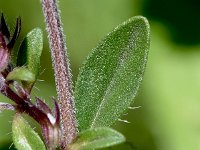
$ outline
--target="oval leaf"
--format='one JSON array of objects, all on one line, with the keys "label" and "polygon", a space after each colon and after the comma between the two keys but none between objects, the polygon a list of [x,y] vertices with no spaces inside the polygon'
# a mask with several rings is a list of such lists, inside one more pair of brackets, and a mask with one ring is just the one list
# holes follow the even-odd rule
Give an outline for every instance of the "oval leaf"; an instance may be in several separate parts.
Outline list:
[{"label": "oval leaf", "polygon": [[79,124],[79,130],[81,131],[85,129],[93,127],[108,126],[112,125],[129,106],[133,100],[139,87],[140,83],[142,79],[145,67],[147,61],[147,57],[149,48],[149,36],[150,28],[147,20],[143,17],[134,17],[123,23],[117,27],[114,31],[107,35],[105,39],[94,49],[87,59],[80,70],[77,81],[75,87],[75,103],[77,112],[76,113]]},{"label": "oval leaf", "polygon": [[31,72],[35,74],[36,78],[37,76],[39,71],[40,63],[40,58],[42,53],[43,45],[43,39],[42,30],[38,28],[36,28],[29,32],[23,41],[21,45],[18,53],[17,62],[17,66],[27,66],[27,67]]},{"label": "oval leaf", "polygon": [[43,142],[37,133],[35,132],[21,115],[22,114],[17,114],[14,116],[13,125],[12,123],[13,140],[15,147],[19,150],[46,150],[45,146]]},{"label": "oval leaf", "polygon": [[11,80],[15,80],[24,81],[31,83],[35,82],[35,75],[30,71],[26,68],[24,67],[17,67],[19,68],[15,68],[12,72],[10,72],[6,78],[7,81]]},{"label": "oval leaf", "polygon": [[91,150],[99,148],[103,148],[111,146],[118,144],[119,144],[125,141],[125,137],[120,133],[110,128],[104,127],[98,127],[100,128],[95,128],[86,130],[80,133],[75,141],[76,142],[72,144],[69,149],[72,150]]}]

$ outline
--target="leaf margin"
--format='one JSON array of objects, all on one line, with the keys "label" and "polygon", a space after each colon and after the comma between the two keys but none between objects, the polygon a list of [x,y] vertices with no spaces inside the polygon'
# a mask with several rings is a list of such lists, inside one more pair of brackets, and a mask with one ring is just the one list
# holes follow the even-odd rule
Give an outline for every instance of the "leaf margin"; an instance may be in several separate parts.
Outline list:
[{"label": "leaf margin", "polygon": [[[22,116],[21,113],[16,113],[13,120],[12,125],[12,132],[13,142],[16,148],[20,150],[37,150],[39,148],[41,150],[46,150],[45,144],[43,142],[37,132],[34,131],[28,123]],[[24,134],[30,133],[31,136],[32,134],[31,138],[35,137],[35,140],[31,145],[35,145],[32,147],[31,148],[29,141],[30,143],[30,137],[28,137],[26,138],[27,135]],[[38,144],[35,144],[36,143]]]},{"label": "leaf margin", "polygon": [[75,140],[69,147],[70,150],[89,150],[109,147],[115,145],[120,144],[124,142],[125,142],[126,138],[119,132],[111,128],[105,127],[99,127],[97,128],[93,128],[85,130],[84,131],[79,133],[79,134]]}]

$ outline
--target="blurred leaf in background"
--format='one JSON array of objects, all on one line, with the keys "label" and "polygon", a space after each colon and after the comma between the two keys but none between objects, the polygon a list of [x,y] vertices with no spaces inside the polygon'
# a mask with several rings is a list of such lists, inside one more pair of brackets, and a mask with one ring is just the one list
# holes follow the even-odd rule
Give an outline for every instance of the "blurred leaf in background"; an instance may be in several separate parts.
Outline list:
[{"label": "blurred leaf in background", "polygon": [[[143,15],[148,17],[151,27],[151,47],[148,61],[143,83],[136,100],[132,106],[141,106],[140,108],[131,110],[121,118],[130,122],[129,124],[121,122],[116,123],[113,127],[120,132],[125,135],[128,142],[124,144],[110,148],[112,150],[172,150],[200,150],[200,91],[200,43],[199,13],[200,7],[199,2],[194,0],[173,1],[171,0],[167,1],[145,0],[141,1],[137,0],[83,0],[60,0],[61,14],[63,21],[65,34],[67,35],[68,50],[70,57],[74,81],[76,78],[78,69],[84,59],[91,49],[109,32],[117,25],[129,18],[136,15]],[[0,0],[0,10],[4,13],[11,30],[13,31],[15,19],[20,15],[22,19],[22,31],[15,49],[17,49],[24,36],[32,29],[36,27],[40,27],[44,30],[44,22],[41,8],[39,0],[19,0],[15,1],[11,0]],[[55,92],[52,68],[46,34],[44,35],[45,43],[41,61],[41,72],[38,79],[44,79],[44,82],[38,82],[32,96],[40,96],[44,99],[50,99],[51,96],[56,96]],[[7,111],[0,114],[0,150],[7,149],[11,143],[10,138],[12,114]],[[1,101],[10,101],[0,96]]]},{"label": "blurred leaf in background", "polygon": [[143,4],[143,8],[144,15],[145,15],[152,18],[157,20],[167,25],[170,35],[174,42],[178,44],[187,45],[196,45],[200,43],[200,27],[199,29],[200,23],[200,16],[199,18],[200,10],[200,1],[198,0],[175,0],[177,1],[171,0],[145,0]]}]

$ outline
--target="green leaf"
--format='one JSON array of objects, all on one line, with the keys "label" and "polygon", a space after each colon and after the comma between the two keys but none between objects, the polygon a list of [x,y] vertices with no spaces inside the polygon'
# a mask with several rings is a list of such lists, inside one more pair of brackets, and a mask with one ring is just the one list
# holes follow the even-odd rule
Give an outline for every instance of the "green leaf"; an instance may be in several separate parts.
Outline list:
[{"label": "green leaf", "polygon": [[13,137],[13,141],[15,146],[18,150],[46,150],[45,146],[43,142],[37,133],[35,132],[21,115],[19,113],[15,115],[14,118],[12,126]]},{"label": "green leaf", "polygon": [[35,74],[36,78],[39,72],[40,62],[40,58],[42,53],[43,45],[43,39],[42,30],[40,28],[36,28],[29,32],[23,41],[21,45],[18,53],[17,62],[17,66],[27,66],[27,67],[31,72]]},{"label": "green leaf", "polygon": [[123,23],[116,28],[109,34],[105,38],[92,52],[87,59],[81,68],[77,80],[75,87],[75,91],[74,96],[75,96],[76,116],[79,123],[79,129],[80,131],[84,130],[88,128],[92,128],[104,126],[108,126],[112,125],[129,106],[133,100],[137,92],[142,79],[146,64],[149,48],[150,28],[147,20],[143,17],[137,16],[139,17],[134,17]]},{"label": "green leaf", "polygon": [[7,81],[11,80],[15,80],[24,81],[31,83],[35,82],[35,75],[30,71],[26,68],[24,67],[17,67],[19,68],[15,68],[12,72],[10,72],[6,78]]},{"label": "green leaf", "polygon": [[91,150],[99,148],[103,148],[111,146],[118,144],[119,144],[125,141],[125,137],[120,133],[110,128],[104,127],[98,127],[100,128],[95,128],[86,130],[80,133],[75,141],[76,142],[72,144],[69,149],[72,150]]}]

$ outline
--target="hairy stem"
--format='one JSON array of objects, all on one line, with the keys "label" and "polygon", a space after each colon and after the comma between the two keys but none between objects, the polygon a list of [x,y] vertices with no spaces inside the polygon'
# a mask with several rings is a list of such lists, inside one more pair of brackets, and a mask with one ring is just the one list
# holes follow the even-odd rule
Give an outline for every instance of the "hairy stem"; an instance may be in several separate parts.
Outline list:
[{"label": "hairy stem", "polygon": [[52,58],[55,77],[56,89],[57,91],[60,108],[61,116],[62,138],[62,149],[66,149],[68,144],[72,142],[72,140],[77,136],[76,121],[75,114],[73,97],[72,92],[72,86],[70,70],[69,65],[69,61],[67,55],[67,50],[65,41],[62,28],[61,23],[58,7],[56,0],[42,0],[42,7],[46,22],[46,26],[48,34],[49,42],[50,42],[51,56]]}]

